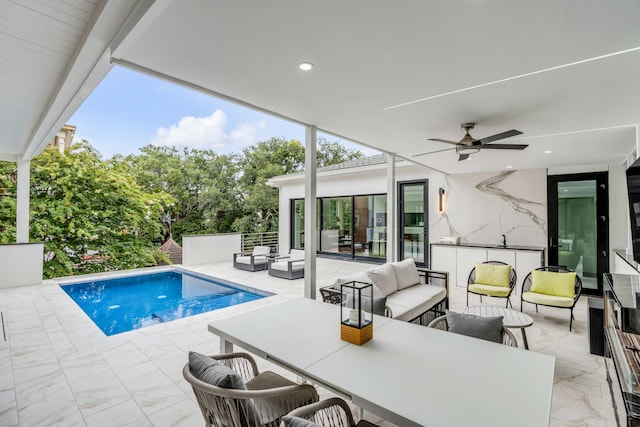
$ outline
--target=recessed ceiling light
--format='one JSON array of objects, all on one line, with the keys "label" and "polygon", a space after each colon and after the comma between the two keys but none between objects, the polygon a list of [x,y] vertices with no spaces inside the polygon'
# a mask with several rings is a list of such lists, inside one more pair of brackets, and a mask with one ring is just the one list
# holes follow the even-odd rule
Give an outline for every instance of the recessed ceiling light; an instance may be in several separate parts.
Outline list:
[{"label": "recessed ceiling light", "polygon": [[550,154],[553,152],[550,150],[546,150],[545,149],[544,154]]},{"label": "recessed ceiling light", "polygon": [[508,169],[510,169],[514,167],[510,165],[509,165],[505,167]]},{"label": "recessed ceiling light", "polygon": [[314,64],[310,62],[302,62],[298,64],[298,68],[301,70],[306,71],[308,71],[314,68]]}]

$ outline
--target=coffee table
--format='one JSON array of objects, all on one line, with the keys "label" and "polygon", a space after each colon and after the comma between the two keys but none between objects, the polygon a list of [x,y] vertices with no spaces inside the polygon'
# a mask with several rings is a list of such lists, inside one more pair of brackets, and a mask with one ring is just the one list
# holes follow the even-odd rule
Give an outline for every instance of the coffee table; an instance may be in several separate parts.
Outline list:
[{"label": "coffee table", "polygon": [[526,336],[525,329],[533,324],[533,318],[526,314],[516,310],[492,306],[469,306],[464,309],[462,313],[485,317],[492,317],[503,316],[503,325],[508,328],[517,328],[521,330],[524,348],[528,350],[528,342]]}]

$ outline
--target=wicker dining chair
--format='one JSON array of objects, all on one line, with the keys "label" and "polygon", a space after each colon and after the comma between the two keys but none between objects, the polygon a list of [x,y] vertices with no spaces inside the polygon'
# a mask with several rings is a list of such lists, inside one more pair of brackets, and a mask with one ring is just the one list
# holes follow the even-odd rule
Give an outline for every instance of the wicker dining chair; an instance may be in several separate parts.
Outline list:
[{"label": "wicker dining chair", "polygon": [[[378,427],[377,425],[361,419],[357,424],[354,419],[349,405],[342,399],[337,397],[333,397],[314,403],[300,407],[290,412],[287,416],[301,418],[312,422],[323,427]],[[287,425],[283,421],[283,425]]]},{"label": "wicker dining chair", "polygon": [[[508,329],[503,326],[502,331],[502,344],[513,347],[518,347],[517,340],[514,334]],[[447,331],[449,330],[446,315],[442,315],[429,323],[428,327],[434,328]]]},{"label": "wicker dining chair", "polygon": [[252,427],[256,426],[275,427],[279,426],[282,417],[295,408],[318,401],[318,393],[311,384],[297,384],[270,371],[259,373],[255,360],[247,353],[230,353],[211,357],[239,375],[247,389],[229,388],[219,387],[200,380],[192,373],[189,363],[184,366],[183,375],[187,382],[191,385],[204,418],[206,427]]}]

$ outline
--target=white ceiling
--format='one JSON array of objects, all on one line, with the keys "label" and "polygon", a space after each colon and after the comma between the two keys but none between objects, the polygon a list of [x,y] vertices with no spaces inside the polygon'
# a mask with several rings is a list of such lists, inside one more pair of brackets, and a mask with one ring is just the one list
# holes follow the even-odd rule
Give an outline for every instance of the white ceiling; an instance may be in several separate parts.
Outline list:
[{"label": "white ceiling", "polygon": [[[640,3],[636,0],[540,0],[536,1],[490,0],[405,0],[393,2],[280,0],[227,2],[203,0],[174,1],[138,1],[137,10],[96,11],[103,20],[118,12],[117,44],[110,38],[106,45],[115,62],[227,97],[291,119],[446,172],[457,173],[500,170],[509,165],[515,168],[554,168],[621,163],[636,146],[636,125],[640,119]],[[530,144],[525,151],[485,150],[460,163],[454,150],[425,155],[418,154],[449,148],[446,144],[431,142],[427,138],[460,139],[464,133],[458,128],[462,122],[477,122],[471,135],[480,138],[515,128],[524,134],[504,141]],[[32,142],[33,128],[20,123],[26,112],[11,114],[11,102],[21,101],[5,82],[6,54],[0,58],[0,125],[12,132],[13,147],[0,140],[0,151],[21,155]],[[45,34],[40,26],[22,27],[21,31],[51,40],[53,51],[56,43],[70,46],[67,34]],[[30,100],[21,106],[33,116],[47,114],[47,107]],[[12,54],[28,59],[32,48],[14,43]],[[15,18],[18,14],[3,2],[0,10],[2,21]],[[300,61],[312,61],[316,67],[306,74],[296,67]],[[6,33],[0,29],[0,49],[6,50]],[[40,3],[32,3],[46,15],[50,11]],[[79,0],[67,1],[85,6],[92,3]],[[58,58],[63,64],[68,55]],[[87,76],[100,75],[93,70]]]}]

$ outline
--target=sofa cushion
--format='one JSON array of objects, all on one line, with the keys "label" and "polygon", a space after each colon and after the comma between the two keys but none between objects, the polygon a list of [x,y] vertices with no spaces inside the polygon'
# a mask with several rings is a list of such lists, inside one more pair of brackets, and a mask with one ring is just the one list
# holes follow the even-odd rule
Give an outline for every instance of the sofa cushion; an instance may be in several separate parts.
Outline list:
[{"label": "sofa cushion", "polygon": [[217,360],[205,355],[191,351],[189,353],[189,366],[191,371],[194,376],[202,381],[215,386],[230,389],[246,390],[245,384],[242,378],[239,374],[222,364]]},{"label": "sofa cushion", "polygon": [[475,268],[475,283],[478,284],[490,285],[504,287],[510,287],[510,279],[511,265],[501,265],[481,263],[476,263]]},{"label": "sofa cushion", "polygon": [[441,287],[430,285],[417,285],[402,290],[388,296],[386,303],[389,307],[392,313],[392,317],[397,320],[408,321],[413,319],[427,311],[443,300],[446,296],[446,289]]},{"label": "sofa cushion", "polygon": [[530,290],[531,292],[553,296],[571,298],[575,298],[575,282],[576,274],[575,272],[565,273],[554,272],[548,271],[534,270],[531,272],[532,278],[532,284]]},{"label": "sofa cushion", "polygon": [[471,284],[468,288],[469,291],[474,293],[479,294],[497,297],[506,297],[511,293],[511,288],[507,287],[503,287],[491,285],[477,284]]},{"label": "sofa cushion", "polygon": [[402,261],[390,263],[394,272],[396,279],[397,285],[397,289],[400,290],[407,288],[420,283],[420,277],[414,261],[411,257]]},{"label": "sofa cushion", "polygon": [[340,291],[343,284],[348,283],[354,281],[373,284],[373,297],[379,297],[384,296],[379,289],[371,280],[368,275],[366,271],[361,271],[344,277],[336,279],[331,286],[334,290]]},{"label": "sofa cushion", "polygon": [[252,255],[262,255],[269,256],[271,252],[271,248],[268,246],[255,246],[252,251]]},{"label": "sofa cushion", "polygon": [[[267,257],[262,255],[258,255],[253,257],[253,264],[256,265],[262,264],[266,264],[267,260]],[[251,264],[251,256],[237,256],[235,260],[236,263],[247,264]]]},{"label": "sofa cushion", "polygon": [[521,295],[523,300],[534,304],[538,304],[550,306],[563,307],[572,307],[574,304],[574,298],[555,296],[531,292],[526,292]]},{"label": "sofa cushion", "polygon": [[388,296],[398,290],[396,278],[393,268],[389,262],[378,267],[375,267],[367,270],[367,275],[371,280],[379,289],[383,295]]},{"label": "sofa cushion", "polygon": [[[273,271],[274,270],[288,271],[289,265],[289,264],[288,260],[282,260],[284,261],[279,261],[271,263],[270,267]],[[292,271],[296,271],[303,270],[304,268],[304,261],[296,261],[291,263],[291,267]]]},{"label": "sofa cushion", "polygon": [[293,248],[290,252],[290,256],[289,260],[294,261],[304,261],[305,257],[305,253],[304,250],[294,249]]},{"label": "sofa cushion", "polygon": [[446,309],[446,316],[449,331],[463,335],[495,342],[502,343],[503,316],[493,317],[483,317],[467,314],[452,312]]}]

